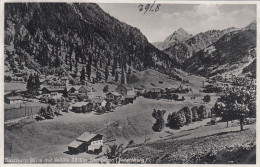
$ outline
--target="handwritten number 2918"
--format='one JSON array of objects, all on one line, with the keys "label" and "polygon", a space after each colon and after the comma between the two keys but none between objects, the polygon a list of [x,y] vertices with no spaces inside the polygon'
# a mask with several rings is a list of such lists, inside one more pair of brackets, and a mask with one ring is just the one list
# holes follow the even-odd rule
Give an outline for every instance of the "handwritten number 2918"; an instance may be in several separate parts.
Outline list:
[{"label": "handwritten number 2918", "polygon": [[157,4],[154,10],[153,8],[155,4],[156,0],[155,0],[153,4],[152,5],[148,4],[144,6],[145,5],[141,4],[138,6],[140,12],[144,10],[142,9],[145,9],[144,15],[148,10],[152,12],[154,11],[155,12],[159,11],[159,6],[160,8],[161,4]]}]

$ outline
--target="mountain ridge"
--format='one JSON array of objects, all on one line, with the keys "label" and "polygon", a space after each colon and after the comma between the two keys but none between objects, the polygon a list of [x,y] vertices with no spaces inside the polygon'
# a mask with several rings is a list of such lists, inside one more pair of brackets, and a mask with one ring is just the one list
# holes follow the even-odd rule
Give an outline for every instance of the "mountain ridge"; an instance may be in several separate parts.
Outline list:
[{"label": "mountain ridge", "polygon": [[[253,61],[256,57],[256,23],[251,22],[249,25],[244,28],[235,30],[225,34],[216,42],[206,48],[199,51],[194,55],[183,63],[183,69],[191,73],[195,73],[204,76],[210,76],[218,74],[227,71],[231,70],[231,65],[233,69],[236,64],[237,68],[248,62],[251,58]],[[250,69],[256,70],[251,67]]]}]

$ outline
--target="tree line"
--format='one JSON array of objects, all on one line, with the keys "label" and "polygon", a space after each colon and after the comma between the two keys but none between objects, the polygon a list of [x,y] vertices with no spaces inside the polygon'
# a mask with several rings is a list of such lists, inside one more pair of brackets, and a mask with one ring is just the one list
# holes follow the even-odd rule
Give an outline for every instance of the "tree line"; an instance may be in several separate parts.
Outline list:
[{"label": "tree line", "polygon": [[[183,125],[187,125],[192,122],[200,121],[204,119],[208,118],[208,114],[206,110],[205,106],[201,105],[202,106],[193,106],[190,111],[189,107],[184,107],[178,111],[177,112],[173,112],[168,115],[167,120],[166,126],[167,126],[172,129],[180,129],[178,128],[185,126]],[[152,129],[157,132],[160,132],[165,126],[164,115],[166,112],[166,110],[158,110],[154,109],[153,113],[152,111],[152,116],[156,119],[156,123],[153,125]]]}]

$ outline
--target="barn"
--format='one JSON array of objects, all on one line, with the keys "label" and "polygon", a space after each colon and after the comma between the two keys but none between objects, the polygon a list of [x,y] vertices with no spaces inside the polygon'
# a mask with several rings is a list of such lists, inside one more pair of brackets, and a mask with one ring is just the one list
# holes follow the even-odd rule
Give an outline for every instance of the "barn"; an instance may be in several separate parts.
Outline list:
[{"label": "barn", "polygon": [[78,113],[83,113],[92,111],[92,103],[86,102],[77,102],[73,104],[72,107],[72,111]]},{"label": "barn", "polygon": [[128,85],[124,85],[122,84],[120,85],[114,90],[123,96],[125,97],[128,96],[135,96],[136,94],[133,87],[132,87]]},{"label": "barn", "polygon": [[117,92],[110,92],[106,94],[106,99],[110,101],[116,101],[120,100],[122,96],[120,96],[122,95]]},{"label": "barn", "polygon": [[44,94],[48,94],[52,96],[60,96],[61,97],[64,92],[64,88],[66,87],[50,87],[46,86],[48,87],[43,87],[41,90],[43,95]]},{"label": "barn", "polygon": [[83,94],[87,94],[88,92],[88,90],[86,86],[71,86],[66,89],[68,89],[68,93],[71,95],[76,94],[78,94],[82,93]]},{"label": "barn", "polygon": [[68,145],[68,149],[70,153],[75,154],[81,153],[82,152],[86,152],[94,154],[98,154],[98,153],[102,152],[103,142],[103,136],[100,134],[96,134],[88,132],[86,132],[81,135],[74,141]]},{"label": "barn", "polygon": [[5,97],[5,102],[8,104],[18,104],[22,102],[23,98],[20,96],[13,96],[9,97]]}]

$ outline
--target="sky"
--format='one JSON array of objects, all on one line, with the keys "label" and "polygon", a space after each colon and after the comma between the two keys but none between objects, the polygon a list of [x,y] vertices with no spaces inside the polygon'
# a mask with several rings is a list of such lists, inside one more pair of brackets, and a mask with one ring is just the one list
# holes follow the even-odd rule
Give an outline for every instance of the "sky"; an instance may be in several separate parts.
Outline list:
[{"label": "sky", "polygon": [[[183,28],[185,30],[190,34],[195,35],[201,32],[214,29],[216,30],[220,30],[231,27],[240,28],[244,27],[250,23],[251,21],[256,20],[256,6],[251,4],[221,4],[223,5],[217,4],[160,4],[158,12],[152,11],[147,11],[144,15],[145,9],[139,11],[140,7],[137,7],[141,4],[111,3],[101,3],[97,5],[99,5],[103,10],[119,20],[139,29],[147,38],[149,42],[154,43],[152,42],[162,41],[166,39],[166,37],[170,35],[179,28]],[[159,3],[156,2],[153,7],[153,11]],[[146,4],[143,4],[145,8]]]}]

